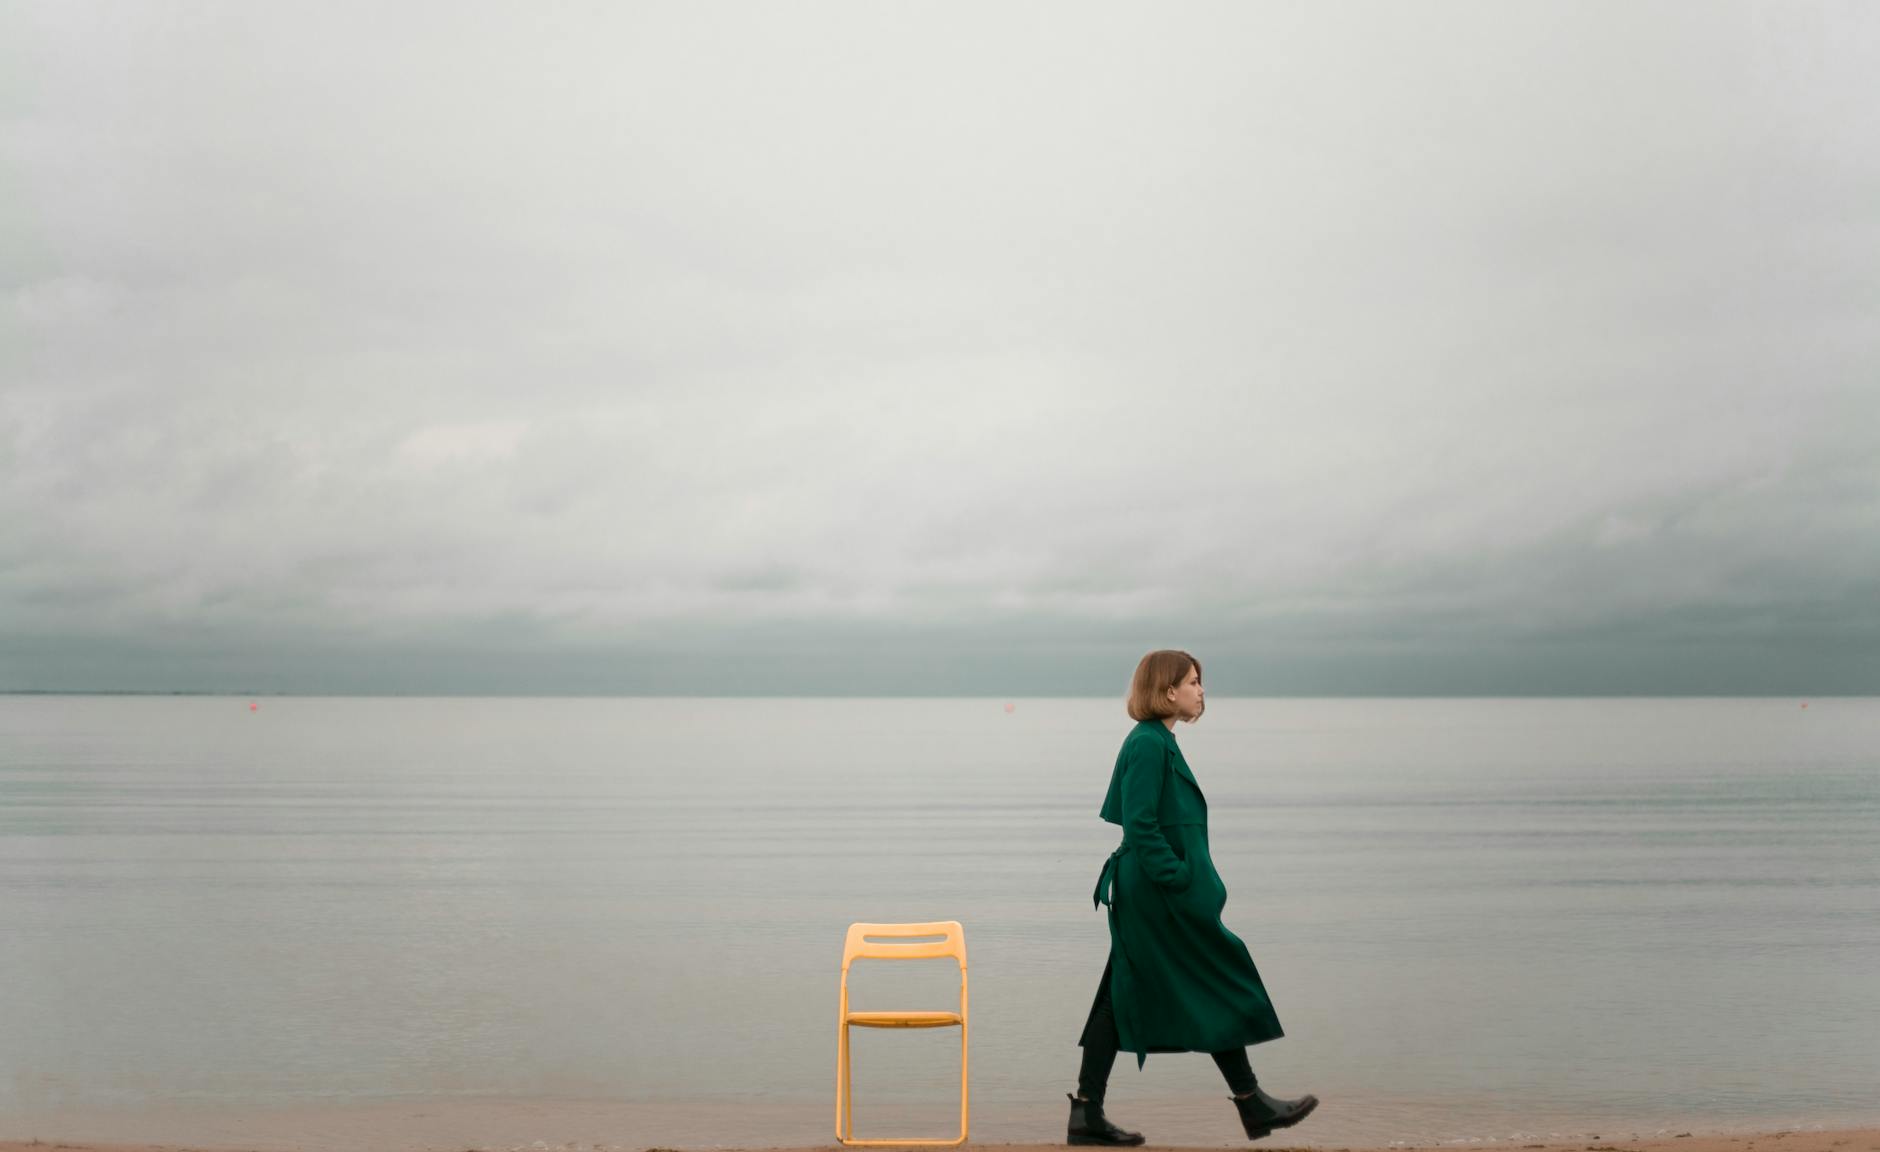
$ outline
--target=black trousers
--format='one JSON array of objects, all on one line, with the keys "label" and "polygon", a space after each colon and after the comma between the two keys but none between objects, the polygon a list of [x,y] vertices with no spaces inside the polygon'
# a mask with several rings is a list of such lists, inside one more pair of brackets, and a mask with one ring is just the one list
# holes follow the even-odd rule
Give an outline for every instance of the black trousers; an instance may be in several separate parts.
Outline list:
[{"label": "black trousers", "polygon": [[[1111,967],[1107,961],[1098,990],[1079,1042],[1084,1047],[1079,1076],[1079,1094],[1089,1101],[1100,1103],[1104,1100],[1108,1079],[1120,1046],[1120,1040],[1115,1023],[1110,991]],[[1252,1092],[1257,1084],[1245,1047],[1210,1054],[1232,1092],[1239,1095]]]}]

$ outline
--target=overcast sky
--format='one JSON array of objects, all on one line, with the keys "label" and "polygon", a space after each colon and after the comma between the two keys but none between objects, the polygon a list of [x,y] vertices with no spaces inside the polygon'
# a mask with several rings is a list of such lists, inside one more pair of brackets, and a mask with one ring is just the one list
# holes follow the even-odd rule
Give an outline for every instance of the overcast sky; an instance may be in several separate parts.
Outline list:
[{"label": "overcast sky", "polygon": [[1099,4],[15,4],[0,10],[0,688],[1076,694],[1118,692],[1147,647],[1195,650],[1216,693],[1880,692],[1880,6],[1859,3]]}]

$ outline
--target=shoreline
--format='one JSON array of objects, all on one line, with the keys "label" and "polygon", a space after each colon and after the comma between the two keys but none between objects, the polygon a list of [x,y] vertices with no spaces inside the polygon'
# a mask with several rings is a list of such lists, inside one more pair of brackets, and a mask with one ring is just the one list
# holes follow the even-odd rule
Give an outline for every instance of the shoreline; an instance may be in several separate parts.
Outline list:
[{"label": "shoreline", "polygon": [[[832,1152],[841,1146],[802,1125],[809,1117],[785,1106],[789,1121],[769,1129],[725,1128],[695,1104],[622,1110],[619,1104],[567,1099],[512,1100],[499,1110],[457,1113],[437,1101],[255,1113],[205,1113],[191,1109],[161,1113],[76,1113],[0,1116],[0,1152],[708,1152]],[[1506,1136],[1426,1139],[1382,1139],[1374,1130],[1353,1140],[1350,1131],[1317,1138],[1307,1131],[1285,1131],[1255,1142],[1222,1125],[1220,1138],[1143,1143],[1145,1150],[1192,1148],[1259,1148],[1265,1152],[1452,1152],[1457,1148],[1504,1148],[1521,1152],[1880,1152],[1880,1127],[1867,1116],[1842,1116],[1808,1122],[1693,1120],[1678,1126],[1603,1124],[1596,1117],[1545,1132],[1545,1126],[1516,1126]],[[975,1115],[974,1138],[963,1148],[999,1148],[1004,1152],[1045,1152],[1063,1147],[1061,1119],[1016,1125],[996,1114]],[[1153,1137],[1160,1119],[1131,1110],[1116,1119]]]},{"label": "shoreline", "polygon": [[[1142,1148],[1171,1150],[1244,1146],[1276,1152],[1307,1148],[1327,1152],[1436,1152],[1466,1144],[1490,1144],[1540,1152],[1880,1152],[1880,1127],[1861,1128],[1785,1129],[1748,1132],[1705,1131],[1699,1128],[1669,1136],[1559,1138],[1516,1145],[1511,1141],[1480,1139],[1437,1144],[1342,1145],[1335,1147],[1270,1140],[1200,1145],[1146,1143]],[[784,1146],[665,1145],[607,1144],[547,1144],[540,1141],[517,1145],[441,1144],[433,1147],[464,1152],[679,1152],[691,1147],[712,1148],[720,1152],[825,1152],[842,1147],[833,1141],[825,1144]],[[240,1144],[88,1143],[35,1138],[23,1140],[0,1140],[0,1152],[223,1152]],[[988,1143],[973,1141],[961,1146],[966,1149],[999,1149],[1003,1152],[1053,1152],[1066,1146],[1060,1143]],[[252,1144],[253,1150],[269,1146],[268,1140]],[[297,1147],[319,1147],[298,1142]]]},{"label": "shoreline", "polygon": [[[171,1100],[130,1105],[0,1110],[0,1152],[643,1152],[649,1151],[803,1152],[841,1148],[834,1139],[832,1097],[820,1100],[761,1092],[735,1097],[714,1096],[637,1100],[581,1095],[448,1096],[412,1094],[366,1101],[343,1097],[268,1104]],[[1821,1108],[1756,1114],[1703,1106],[1632,1115],[1514,1101],[1367,1097],[1321,1108],[1308,1122],[1252,1143],[1245,1139],[1224,1093],[1184,1091],[1125,1096],[1112,1101],[1112,1120],[1147,1137],[1154,1148],[1312,1149],[1316,1152],[1399,1152],[1467,1148],[1547,1152],[1880,1152],[1880,1117],[1872,1108]],[[1024,1151],[1064,1148],[1064,1105],[990,1099],[973,1101],[969,1146]],[[859,1138],[950,1136],[958,1131],[958,1102],[901,1100],[856,1115]]]}]

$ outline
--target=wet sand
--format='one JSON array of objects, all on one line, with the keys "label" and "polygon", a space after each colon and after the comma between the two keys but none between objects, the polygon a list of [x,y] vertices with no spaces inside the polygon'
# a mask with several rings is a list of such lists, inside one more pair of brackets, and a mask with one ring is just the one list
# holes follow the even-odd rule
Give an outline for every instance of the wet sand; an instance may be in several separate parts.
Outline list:
[{"label": "wet sand", "polygon": [[[0,1152],[645,1152],[649,1149],[797,1152],[834,1149],[832,1103],[759,1094],[732,1099],[702,1098],[637,1101],[573,1096],[407,1097],[365,1102],[344,1098],[285,1107],[209,1106],[174,1102],[121,1110],[97,1109],[0,1114]],[[1505,1152],[1880,1152],[1880,1128],[1870,1115],[1828,1114],[1749,1118],[1690,1114],[1631,1120],[1486,1102],[1367,1101],[1365,1109],[1321,1107],[1305,1124],[1257,1142],[1246,1142],[1225,1095],[1175,1093],[1112,1101],[1115,1121],[1150,1136],[1151,1147],[1295,1149],[1334,1152],[1488,1149]],[[1062,1149],[1063,1107],[975,1101],[972,1118],[972,1148]],[[946,1136],[957,1131],[958,1105],[893,1107],[870,1122],[857,1111],[859,1136]]]},{"label": "wet sand", "polygon": [[[1880,1128],[1823,1129],[1794,1129],[1764,1132],[1719,1134],[1697,1131],[1647,1139],[1593,1138],[1519,1144],[1492,1141],[1497,1148],[1517,1148],[1527,1152],[1880,1152]],[[152,1143],[77,1143],[38,1139],[23,1141],[0,1141],[0,1152],[197,1152],[191,1145]],[[437,1146],[437,1152],[597,1152],[614,1148],[634,1152],[676,1152],[682,1145],[588,1144],[547,1145],[541,1142],[513,1145],[470,1143]],[[1310,1148],[1315,1152],[1454,1152],[1458,1144],[1419,1145],[1394,1143],[1370,1148],[1359,1146],[1330,1148],[1268,1140],[1246,1145],[1271,1152]],[[974,1143],[963,1146],[968,1149],[997,1149],[1001,1152],[1059,1152],[1065,1145],[1046,1143]],[[753,1146],[735,1152],[827,1152],[840,1146],[834,1143],[768,1148]],[[266,1140],[247,1145],[216,1143],[203,1147],[202,1152],[225,1152],[232,1147],[261,1152],[283,1146],[276,1140]],[[1144,1149],[1217,1148],[1234,1145],[1148,1145]],[[308,1133],[310,1140],[291,1145],[304,1151],[321,1147],[316,1133]]]}]

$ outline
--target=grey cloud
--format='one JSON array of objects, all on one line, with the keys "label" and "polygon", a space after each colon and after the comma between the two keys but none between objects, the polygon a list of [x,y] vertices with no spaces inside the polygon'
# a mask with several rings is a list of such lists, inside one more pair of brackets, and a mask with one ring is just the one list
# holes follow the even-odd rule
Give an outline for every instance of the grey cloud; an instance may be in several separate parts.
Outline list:
[{"label": "grey cloud", "polygon": [[[140,687],[200,673],[393,690],[427,684],[648,690],[627,668],[665,664],[692,690],[788,690],[866,659],[886,683],[953,691],[1008,666],[1036,690],[1098,683],[1080,664],[1181,637],[1251,688],[1593,691],[1604,667],[1650,668],[1614,690],[1783,690],[1817,675],[1870,691],[1880,449],[1880,21],[1865,6],[1479,5],[1440,21],[1397,7],[1030,7],[629,8],[7,7],[0,22],[0,450],[0,688],[85,684],[135,666]],[[1706,637],[1768,672],[1720,679]]]}]

